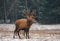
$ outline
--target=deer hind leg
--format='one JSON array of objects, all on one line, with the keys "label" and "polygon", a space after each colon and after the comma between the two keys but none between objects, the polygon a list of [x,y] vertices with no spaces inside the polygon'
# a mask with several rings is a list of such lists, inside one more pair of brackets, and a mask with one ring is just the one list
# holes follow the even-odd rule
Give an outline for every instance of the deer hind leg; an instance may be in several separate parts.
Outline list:
[{"label": "deer hind leg", "polygon": [[15,28],[13,38],[15,38],[15,36],[17,33],[17,28]]},{"label": "deer hind leg", "polygon": [[18,29],[18,35],[21,40],[20,34],[19,36],[20,29]]}]

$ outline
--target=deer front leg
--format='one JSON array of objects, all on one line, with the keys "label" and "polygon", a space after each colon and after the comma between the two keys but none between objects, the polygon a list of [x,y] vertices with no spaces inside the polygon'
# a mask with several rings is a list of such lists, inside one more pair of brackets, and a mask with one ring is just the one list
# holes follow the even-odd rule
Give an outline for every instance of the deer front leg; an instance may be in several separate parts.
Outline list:
[{"label": "deer front leg", "polygon": [[29,30],[26,30],[26,39],[29,39]]},{"label": "deer front leg", "polygon": [[29,40],[29,31],[28,29],[27,36]]}]

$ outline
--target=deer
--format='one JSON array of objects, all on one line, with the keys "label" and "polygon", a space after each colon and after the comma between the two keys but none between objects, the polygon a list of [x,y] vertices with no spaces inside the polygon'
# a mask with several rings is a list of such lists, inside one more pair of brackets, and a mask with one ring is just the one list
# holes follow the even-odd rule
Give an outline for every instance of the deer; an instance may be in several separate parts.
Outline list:
[{"label": "deer", "polygon": [[30,26],[34,23],[36,23],[36,21],[35,17],[36,19],[35,15],[37,15],[33,13],[36,11],[32,10],[31,12],[28,10],[24,10],[24,14],[26,15],[26,18],[19,19],[15,21],[15,25],[16,27],[14,31],[14,35],[13,38],[15,38],[15,35],[18,34],[18,36],[21,40],[21,38],[19,34],[20,31],[23,30],[24,30],[24,34],[26,35],[26,39],[29,39],[29,32]]}]

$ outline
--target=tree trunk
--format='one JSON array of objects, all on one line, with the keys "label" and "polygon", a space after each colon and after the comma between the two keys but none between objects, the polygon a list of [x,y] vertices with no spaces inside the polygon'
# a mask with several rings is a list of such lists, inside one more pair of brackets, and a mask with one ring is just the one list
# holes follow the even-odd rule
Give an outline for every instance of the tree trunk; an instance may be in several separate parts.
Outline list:
[{"label": "tree trunk", "polygon": [[4,0],[4,22],[6,23],[7,18],[6,13],[6,0]]}]

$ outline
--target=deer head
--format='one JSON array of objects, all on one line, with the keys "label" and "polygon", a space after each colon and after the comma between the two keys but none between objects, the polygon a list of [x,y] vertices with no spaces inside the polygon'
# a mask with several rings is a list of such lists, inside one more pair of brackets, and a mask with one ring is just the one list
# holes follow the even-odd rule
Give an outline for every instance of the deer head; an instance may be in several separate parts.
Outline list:
[{"label": "deer head", "polygon": [[35,20],[36,15],[35,17],[36,13],[35,14],[36,10],[32,10],[30,13],[30,10],[25,10],[24,8],[24,12],[23,10],[24,14],[28,17],[26,18],[33,23],[33,22],[37,22]]}]

